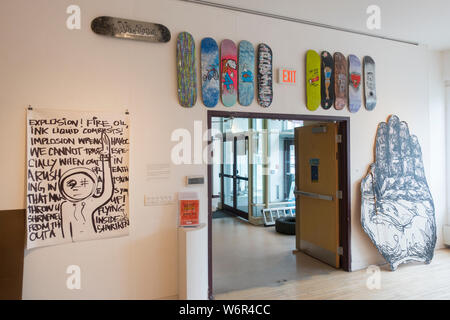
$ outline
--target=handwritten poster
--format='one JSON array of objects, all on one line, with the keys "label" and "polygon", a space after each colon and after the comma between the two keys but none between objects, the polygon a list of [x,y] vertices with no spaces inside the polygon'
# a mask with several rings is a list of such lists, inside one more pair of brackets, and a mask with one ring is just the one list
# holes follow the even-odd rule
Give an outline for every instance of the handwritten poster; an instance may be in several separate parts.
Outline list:
[{"label": "handwritten poster", "polygon": [[87,240],[115,237],[127,235],[129,231],[129,196],[128,192],[129,170],[129,127],[127,114],[94,112],[83,112],[37,109],[28,111],[27,120],[27,249],[31,248]]}]

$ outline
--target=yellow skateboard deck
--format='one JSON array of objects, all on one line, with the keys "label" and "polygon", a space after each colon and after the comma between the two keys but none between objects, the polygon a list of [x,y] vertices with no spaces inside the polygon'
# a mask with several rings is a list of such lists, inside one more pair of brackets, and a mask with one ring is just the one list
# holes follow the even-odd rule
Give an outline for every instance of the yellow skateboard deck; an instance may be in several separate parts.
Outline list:
[{"label": "yellow skateboard deck", "polygon": [[307,108],[312,111],[315,111],[319,106],[321,102],[321,60],[319,55],[316,51],[312,50],[308,50],[306,57],[306,94]]}]

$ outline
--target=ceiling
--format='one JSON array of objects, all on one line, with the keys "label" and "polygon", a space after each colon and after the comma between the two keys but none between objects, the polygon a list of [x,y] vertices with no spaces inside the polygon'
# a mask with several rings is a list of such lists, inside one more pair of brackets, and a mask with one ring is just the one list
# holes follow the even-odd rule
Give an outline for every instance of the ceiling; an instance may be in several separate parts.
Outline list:
[{"label": "ceiling", "polygon": [[[317,1],[305,0],[207,0],[211,2],[232,6],[301,19],[378,35],[393,38],[414,42],[425,45],[434,50],[445,50],[450,49],[450,0],[444,0],[352,0],[323,0]],[[369,5],[376,5],[380,7],[381,13],[381,30],[369,30],[366,26],[366,22],[369,16],[366,12]]]}]

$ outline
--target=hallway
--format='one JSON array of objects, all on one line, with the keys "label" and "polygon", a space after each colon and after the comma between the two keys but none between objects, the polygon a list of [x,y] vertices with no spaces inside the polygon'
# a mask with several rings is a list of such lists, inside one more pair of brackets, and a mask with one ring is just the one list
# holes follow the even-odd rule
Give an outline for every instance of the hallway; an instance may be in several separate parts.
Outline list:
[{"label": "hallway", "polygon": [[215,295],[233,291],[265,286],[277,287],[289,281],[295,281],[308,279],[316,275],[327,275],[332,273],[335,269],[303,253],[292,254],[295,247],[295,236],[284,235],[276,232],[274,227],[253,226],[240,218],[226,217],[213,219],[213,286]]}]

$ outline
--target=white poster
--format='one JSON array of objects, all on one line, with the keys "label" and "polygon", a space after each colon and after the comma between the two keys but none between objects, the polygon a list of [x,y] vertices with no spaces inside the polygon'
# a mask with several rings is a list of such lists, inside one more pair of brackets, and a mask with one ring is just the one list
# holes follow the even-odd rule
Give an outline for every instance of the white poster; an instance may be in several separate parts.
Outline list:
[{"label": "white poster", "polygon": [[128,235],[129,229],[129,197],[128,193],[129,169],[129,133],[128,116],[123,113],[83,112],[35,109],[28,111],[27,120],[27,249],[32,248],[86,240],[107,238]]}]

